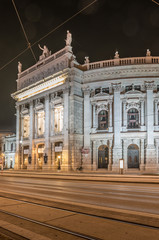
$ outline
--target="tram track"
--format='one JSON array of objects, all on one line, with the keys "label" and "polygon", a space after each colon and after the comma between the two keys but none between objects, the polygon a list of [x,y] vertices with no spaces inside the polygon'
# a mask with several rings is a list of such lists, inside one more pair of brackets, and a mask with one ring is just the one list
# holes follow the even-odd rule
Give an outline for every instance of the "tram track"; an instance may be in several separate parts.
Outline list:
[{"label": "tram track", "polygon": [[[20,203],[24,203],[36,206],[44,207],[45,208],[54,210],[53,209],[59,210],[64,212],[68,212],[73,214],[77,214],[91,217],[100,219],[104,219],[109,220],[115,222],[119,222],[131,225],[144,227],[145,228],[155,229],[159,230],[159,227],[157,226],[147,225],[149,224],[138,223],[130,221],[118,219],[112,217],[100,216],[93,214],[83,212],[79,211],[71,210],[65,208],[59,207],[55,207],[47,205],[46,205],[39,203],[32,202],[30,201],[22,200],[14,198],[3,196],[0,195],[0,198],[4,198],[9,200],[13,200],[18,202]],[[0,213],[1,212],[12,215],[14,213],[10,213],[6,211],[0,209]],[[15,214],[15,216],[16,216],[18,217],[19,216]],[[21,218],[23,218],[22,216]],[[27,220],[26,218],[25,220]],[[33,219],[32,221],[34,221]]]},{"label": "tram track", "polygon": [[51,229],[67,234],[83,239],[92,240],[101,240],[98,238],[96,238],[82,234],[75,232],[62,228],[55,226],[51,225],[35,220],[25,217],[9,212],[8,211],[0,210],[1,213],[6,214],[10,216],[14,217],[27,221],[31,223],[38,224],[40,226],[41,226]]}]

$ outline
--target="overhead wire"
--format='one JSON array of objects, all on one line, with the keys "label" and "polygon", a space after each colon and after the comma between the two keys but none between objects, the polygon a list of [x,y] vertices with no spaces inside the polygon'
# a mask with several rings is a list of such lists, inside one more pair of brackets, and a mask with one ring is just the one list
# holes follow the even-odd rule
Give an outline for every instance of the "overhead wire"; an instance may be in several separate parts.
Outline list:
[{"label": "overhead wire", "polygon": [[36,56],[35,55],[33,51],[30,43],[25,30],[22,22],[19,14],[15,4],[14,0],[12,0],[13,5],[17,15],[19,21],[23,32],[28,45],[28,47],[30,50],[32,54],[34,59],[35,59],[35,62],[37,62]]},{"label": "overhead wire", "polygon": [[[68,22],[75,17],[85,10],[99,0],[95,0],[89,4],[85,7],[83,8],[72,16],[66,20],[62,23],[58,25],[58,26],[53,29],[48,33],[41,38],[37,41],[32,44],[29,43],[29,41],[27,41],[28,47],[21,52],[16,56],[5,64],[0,68],[0,71],[10,64],[12,62],[17,58],[20,56],[29,49],[32,50],[32,48],[30,47],[32,47],[39,42],[55,31],[66,23]],[[14,0],[11,1],[14,3]],[[21,28],[24,29],[24,28],[25,27]],[[24,31],[25,33],[25,30]]]},{"label": "overhead wire", "polygon": [[153,2],[158,5],[159,5],[159,3],[154,0],[151,1]]}]

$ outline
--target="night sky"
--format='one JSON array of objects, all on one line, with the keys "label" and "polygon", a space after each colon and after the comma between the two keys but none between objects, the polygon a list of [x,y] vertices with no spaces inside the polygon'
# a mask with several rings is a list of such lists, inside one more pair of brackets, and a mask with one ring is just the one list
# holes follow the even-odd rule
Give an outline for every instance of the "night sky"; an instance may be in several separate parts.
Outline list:
[{"label": "night sky", "polygon": [[[53,53],[61,49],[65,46],[66,31],[68,30],[72,33],[73,41],[72,40],[73,51],[77,58],[78,62],[83,63],[85,56],[89,56],[91,62],[113,58],[115,51],[118,50],[121,57],[145,56],[148,47],[154,56],[159,56],[159,6],[154,3],[150,0],[99,0],[89,8],[74,18],[44,39],[40,41],[39,39],[84,7],[89,4],[93,0],[14,0],[28,37],[31,44],[38,41],[41,46],[46,45]],[[12,3],[12,0],[0,0],[0,69],[7,63],[26,48],[27,44]],[[26,52],[0,71],[1,90],[0,99],[0,107],[1,111],[0,118],[0,130],[6,130],[15,131],[15,104],[10,95],[16,91],[17,67],[18,60],[23,64],[23,70],[36,63],[30,51],[30,50]],[[38,43],[33,46],[33,50],[37,58],[41,55],[41,51],[38,47]]]}]

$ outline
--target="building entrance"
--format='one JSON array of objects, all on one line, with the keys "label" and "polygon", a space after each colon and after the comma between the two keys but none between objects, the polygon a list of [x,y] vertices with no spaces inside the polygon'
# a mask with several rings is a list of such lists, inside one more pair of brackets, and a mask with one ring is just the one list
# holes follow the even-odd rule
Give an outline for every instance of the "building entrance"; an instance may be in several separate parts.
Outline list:
[{"label": "building entrance", "polygon": [[106,168],[107,170],[109,161],[108,154],[108,147],[105,145],[101,145],[98,149],[98,168]]},{"label": "building entrance", "polygon": [[44,156],[44,144],[40,144],[39,146],[38,144],[38,156],[37,167],[41,169],[43,164]]},{"label": "building entrance", "polygon": [[128,151],[128,168],[139,168],[139,149],[137,145],[133,144],[131,144],[130,146],[129,144]]}]

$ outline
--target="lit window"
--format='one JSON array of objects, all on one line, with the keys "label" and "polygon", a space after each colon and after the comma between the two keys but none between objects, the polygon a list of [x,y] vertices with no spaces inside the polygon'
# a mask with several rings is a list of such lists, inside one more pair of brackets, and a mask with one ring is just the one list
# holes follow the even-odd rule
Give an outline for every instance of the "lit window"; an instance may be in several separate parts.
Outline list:
[{"label": "lit window", "polygon": [[25,116],[23,120],[23,136],[24,138],[28,138],[29,136],[30,122],[29,116]]},{"label": "lit window", "polygon": [[37,114],[38,120],[38,135],[40,136],[44,134],[45,130],[45,115],[44,111],[38,112],[38,116]]},{"label": "lit window", "polygon": [[138,128],[139,126],[139,114],[137,109],[133,108],[129,110],[128,113],[128,128],[132,129],[133,128]]},{"label": "lit window", "polygon": [[55,120],[54,118],[55,122],[54,120],[55,124],[54,129],[56,133],[59,132],[61,132],[63,129],[63,107],[58,107],[56,108],[55,109],[55,118],[54,116]]},{"label": "lit window", "polygon": [[99,112],[98,117],[98,129],[100,130],[104,130],[108,129],[108,112],[104,110],[103,110]]}]

